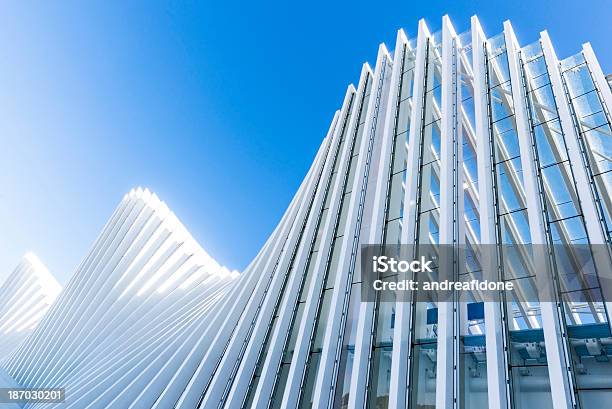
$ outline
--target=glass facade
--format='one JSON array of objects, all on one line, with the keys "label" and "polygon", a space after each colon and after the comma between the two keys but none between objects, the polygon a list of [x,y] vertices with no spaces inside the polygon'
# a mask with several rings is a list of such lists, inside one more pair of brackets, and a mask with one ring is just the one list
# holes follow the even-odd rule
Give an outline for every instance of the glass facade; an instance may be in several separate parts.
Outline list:
[{"label": "glass facade", "polygon": [[[612,305],[612,129],[610,77],[606,77],[588,43],[575,55],[559,60],[546,31],[529,44],[521,45],[508,21],[500,34],[487,37],[475,16],[468,31],[457,34],[448,16],[443,18],[441,29],[432,33],[422,20],[414,37],[400,30],[392,53],[381,43],[374,66],[364,63],[357,88],[351,85],[298,192],[260,253],[239,277],[234,277],[201,315],[196,304],[181,304],[168,293],[168,298],[190,313],[180,323],[180,336],[148,314],[143,335],[154,339],[143,351],[131,344],[131,361],[113,363],[112,371],[129,362],[133,378],[121,377],[116,385],[100,385],[101,395],[90,389],[92,373],[84,371],[99,361],[57,363],[57,375],[41,368],[38,379],[21,356],[10,357],[7,370],[18,382],[71,379],[81,373],[86,374],[72,383],[79,395],[66,407],[242,408],[461,409],[607,409],[612,401],[612,336],[610,316]],[[431,270],[405,273],[381,272],[375,277],[386,283],[400,279],[465,281],[488,279],[514,284],[514,291],[494,292],[494,301],[479,290],[452,293],[445,299],[382,290],[368,299],[369,276],[361,258],[363,245],[383,245],[398,257],[432,260]],[[143,249],[158,249],[154,264],[165,274],[175,268],[191,267],[177,242],[160,230]],[[104,258],[109,266],[132,262],[135,255],[122,237],[138,241],[141,234],[127,228],[113,232],[118,250]],[[147,231],[157,222],[153,211],[137,200],[120,217]],[[64,343],[58,358],[73,355]],[[32,341],[22,348],[49,349]],[[201,286],[195,278],[179,289]],[[87,333],[88,328],[67,331],[75,336]],[[77,354],[96,350],[94,341]],[[135,297],[152,291],[148,283]],[[453,251],[451,259],[442,256],[448,247]],[[173,285],[171,281],[163,285],[160,294]]]},{"label": "glass facade", "polygon": [[356,166],[360,152],[361,143],[364,139],[367,103],[372,91],[372,79],[370,73],[366,77],[360,104],[357,114],[354,135],[354,140],[347,156],[348,165],[342,184],[342,196],[340,201],[339,212],[336,216],[333,231],[334,237],[325,267],[326,271],[322,286],[319,291],[319,303],[314,331],[311,337],[311,342],[304,380],[302,381],[299,407],[305,408],[312,407],[313,403],[315,381],[319,371],[319,365],[324,333],[329,313],[336,275],[338,271],[339,258],[343,241],[352,238],[347,234],[346,223],[348,216],[348,209],[353,192],[352,190],[357,171]]},{"label": "glass facade", "polygon": [[[282,229],[271,238],[261,261],[250,266],[239,280],[251,280],[252,293],[239,315],[223,324],[224,342],[203,347],[203,359],[165,394],[163,402],[186,408],[191,401],[202,407],[285,408],[522,408],[606,408],[612,398],[612,350],[607,283],[612,227],[612,204],[609,193],[612,167],[610,88],[589,45],[577,55],[558,61],[546,32],[532,44],[521,46],[508,22],[499,35],[486,36],[475,17],[469,31],[457,34],[447,16],[433,35],[422,20],[414,37],[400,31],[392,54],[381,44],[375,66],[364,65],[357,89],[350,87],[316,162],[300,189],[300,194],[281,222]],[[444,246],[466,250],[447,264],[434,264],[432,270],[405,277],[429,281],[445,276],[453,280],[482,279],[491,272],[497,280],[514,284],[516,291],[499,293],[499,301],[488,301],[480,291],[453,293],[449,300],[402,297],[392,292],[380,292],[371,300],[364,299],[360,245],[381,244],[401,252],[408,244],[413,258],[437,259]],[[380,273],[382,282],[398,280],[396,273]]]},{"label": "glass facade", "polygon": [[[458,36],[456,41],[457,55],[454,65],[456,71],[457,83],[456,87],[458,94],[456,101],[458,107],[456,113],[457,132],[461,135],[456,142],[459,153],[456,171],[459,175],[456,182],[457,200],[463,199],[460,208],[464,211],[455,210],[455,226],[458,244],[465,249],[465,260],[460,260],[460,267],[457,272],[460,280],[482,279],[482,268],[479,255],[480,247],[480,217],[478,188],[477,145],[475,110],[473,57],[471,32],[469,31]],[[459,394],[460,408],[482,408],[487,406],[487,360],[485,336],[486,332],[483,299],[479,292],[468,292],[459,301]]]},{"label": "glass facade", "polygon": [[[390,245],[400,244],[403,216],[403,200],[405,193],[405,183],[407,175],[407,146],[409,139],[410,113],[412,106],[414,69],[415,59],[413,44],[403,43],[401,57],[401,78],[395,91],[397,95],[394,117],[394,127],[390,163],[390,168],[386,190],[383,232],[383,243]],[[375,304],[374,315],[374,328],[372,332],[372,349],[370,353],[370,369],[371,375],[368,387],[368,406],[377,407],[380,402],[387,402],[389,396],[390,376],[395,310],[395,299],[378,299]],[[392,276],[384,276],[383,279],[390,279]]]}]

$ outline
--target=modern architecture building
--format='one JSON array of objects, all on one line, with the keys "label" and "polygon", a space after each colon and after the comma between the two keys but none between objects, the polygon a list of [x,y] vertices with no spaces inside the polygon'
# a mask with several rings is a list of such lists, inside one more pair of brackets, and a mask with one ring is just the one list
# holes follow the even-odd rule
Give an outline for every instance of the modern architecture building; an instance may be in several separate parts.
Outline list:
[{"label": "modern architecture building", "polygon": [[[612,149],[612,92],[589,43],[574,55],[559,59],[546,31],[526,45],[519,42],[509,21],[503,24],[503,32],[487,36],[475,16],[468,31],[457,33],[448,17],[443,17],[440,30],[432,32],[422,20],[414,37],[400,30],[392,53],[381,43],[374,67],[364,63],[357,86],[350,85],[306,176],[275,230],[250,264],[237,278],[226,272],[209,281],[186,278],[196,266],[207,265],[209,258],[179,267],[196,250],[180,247],[186,233],[173,233],[174,222],[165,224],[161,205],[149,206],[148,192],[133,192],[120,206],[59,300],[37,329],[3,366],[19,385],[66,388],[68,408],[281,408],[540,409],[607,408],[612,400],[612,335],[610,327],[610,276]],[[442,245],[467,248],[474,257],[456,260],[448,268],[456,278],[493,270],[498,280],[514,283],[529,298],[485,302],[477,292],[457,301],[423,302],[382,293],[374,300],[363,300],[360,249],[363,244],[405,245],[434,252]],[[574,245],[586,246],[590,255],[588,276],[583,274],[571,250]],[[505,258],[504,248],[524,245],[544,249],[541,254],[527,252]],[[551,294],[540,300],[538,287],[548,281]],[[550,267],[545,276],[536,271],[542,262]],[[564,259],[554,246],[570,248]]]},{"label": "modern architecture building", "polygon": [[[574,55],[560,60],[546,31],[526,44],[520,44],[509,21],[497,35],[486,35],[475,16],[468,31],[458,34],[447,16],[443,18],[440,30],[432,32],[422,20],[414,37],[399,31],[393,53],[381,44],[374,68],[365,63],[357,87],[350,85],[308,174],[268,242],[240,278],[212,321],[219,329],[201,336],[209,346],[203,361],[177,372],[172,386],[161,392],[153,407],[160,408],[552,408],[556,409],[608,407],[612,401],[612,344],[608,304],[611,300],[602,283],[610,276],[608,251],[598,252],[596,273],[588,279],[574,269],[572,278],[560,270],[564,262],[552,249],[557,245],[609,246],[612,226],[610,195],[612,147],[610,120],[612,93],[589,43]],[[381,244],[467,246],[476,256],[474,260],[455,263],[452,270],[458,277],[487,267],[497,273],[499,280],[512,281],[524,293],[534,293],[539,279],[554,282],[552,298],[482,303],[477,293],[464,302],[433,303],[390,299],[361,300],[360,244]],[[522,259],[502,260],[503,246],[537,245],[554,267],[549,277],[536,277],[537,254],[522,254]],[[522,272],[510,262],[523,263]],[[485,245],[498,251],[481,251]]]}]

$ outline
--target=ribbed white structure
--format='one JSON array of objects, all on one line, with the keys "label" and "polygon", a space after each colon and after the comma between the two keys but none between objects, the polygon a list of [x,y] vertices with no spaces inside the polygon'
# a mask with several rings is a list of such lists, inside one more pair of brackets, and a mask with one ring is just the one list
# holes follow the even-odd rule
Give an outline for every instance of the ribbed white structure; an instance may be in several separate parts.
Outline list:
[{"label": "ribbed white structure", "polygon": [[[204,254],[161,202],[147,191],[134,191],[124,199],[62,296],[28,339],[7,362],[6,371],[24,386],[65,387],[69,408],[237,409],[242,408],[543,409],[608,408],[612,399],[612,335],[609,318],[612,296],[601,283],[611,279],[612,205],[612,93],[589,43],[576,55],[559,61],[546,31],[532,44],[521,47],[508,21],[499,35],[487,37],[475,16],[467,33],[457,34],[448,16],[443,18],[441,30],[431,33],[423,19],[414,38],[399,30],[393,54],[381,43],[374,68],[364,63],[357,87],[350,85],[309,171],[275,230],[253,261],[236,280]],[[367,301],[361,299],[362,280],[359,249],[362,244],[408,245],[416,251],[439,252],[439,245],[468,248],[474,256],[441,266],[455,279],[492,270],[495,279],[515,283],[518,292],[534,294],[528,301],[485,302],[477,291],[444,303],[399,299],[389,292]],[[577,243],[602,246],[604,251],[592,257],[589,277],[579,271],[575,253],[565,258],[554,252],[555,245]],[[533,257],[527,251],[505,258],[505,245],[538,245],[544,257]],[[550,299],[540,300],[535,283],[552,283]],[[554,268],[538,271],[537,267],[548,260]]]},{"label": "ribbed white structure", "polygon": [[0,288],[0,362],[16,348],[36,327],[44,315],[61,292],[61,286],[34,253],[27,253],[13,272],[6,280]]},{"label": "ribbed white structure", "polygon": [[[562,409],[606,407],[612,400],[612,341],[608,309],[612,294],[603,294],[598,282],[556,270],[543,280],[557,283],[553,302],[483,302],[477,293],[469,293],[466,302],[433,302],[401,301],[387,294],[373,301],[361,300],[360,244],[416,245],[435,253],[440,244],[469,247],[475,258],[447,266],[456,278],[486,269],[497,273],[496,279],[513,282],[521,292],[535,293],[534,263],[542,262],[523,253],[509,265],[497,266],[502,244],[539,245],[549,255],[554,244],[584,243],[610,245],[612,204],[610,197],[612,172],[611,91],[589,44],[577,55],[559,62],[546,31],[532,44],[521,47],[508,21],[499,35],[487,37],[475,16],[470,31],[456,34],[449,17],[443,17],[441,29],[432,33],[422,20],[413,39],[400,29],[393,54],[381,43],[374,68],[364,63],[357,88],[350,85],[310,170],[274,233],[211,320],[215,329],[201,332],[198,356],[186,360],[160,395],[134,407],[166,409],[312,408],[475,409],[493,408]],[[597,279],[610,279],[610,257],[597,258]],[[556,267],[565,261],[551,255]],[[144,395],[159,395],[151,388]]]},{"label": "ribbed white structure", "polygon": [[[34,332],[2,366],[23,387],[62,387],[66,389],[66,403],[60,406],[71,408],[91,408],[125,407],[138,400],[139,393],[147,386],[159,388],[166,384],[176,369],[184,360],[198,333],[210,326],[210,318],[219,300],[223,299],[238,275],[221,266],[202,249],[166,205],[150,192],[139,188],[125,196],[60,297]],[[42,404],[25,406],[47,407]]]}]

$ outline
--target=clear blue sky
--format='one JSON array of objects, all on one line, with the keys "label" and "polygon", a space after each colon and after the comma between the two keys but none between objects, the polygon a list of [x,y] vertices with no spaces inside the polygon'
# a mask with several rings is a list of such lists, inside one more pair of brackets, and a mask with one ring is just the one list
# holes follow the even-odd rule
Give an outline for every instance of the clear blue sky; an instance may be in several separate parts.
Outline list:
[{"label": "clear blue sky", "polygon": [[522,44],[537,40],[539,31],[548,28],[560,58],[579,52],[582,43],[590,40],[606,72],[612,72],[610,1],[482,1],[333,2],[329,1],[287,2],[252,1],[247,4],[225,1],[105,2],[3,2],[0,26],[0,280],[11,271],[25,251],[34,250],[61,282],[65,284],[125,192],[137,185],[147,186],[164,199],[210,254],[230,268],[243,269],[273,229],[305,173],[349,82],[357,81],[362,62],[373,61],[380,41],[393,48],[397,28],[403,27],[409,35],[415,35],[418,19],[424,16],[433,32],[440,27],[442,14],[449,14],[459,32],[469,28],[469,16],[478,14],[488,36],[500,33],[504,19],[511,19]]}]

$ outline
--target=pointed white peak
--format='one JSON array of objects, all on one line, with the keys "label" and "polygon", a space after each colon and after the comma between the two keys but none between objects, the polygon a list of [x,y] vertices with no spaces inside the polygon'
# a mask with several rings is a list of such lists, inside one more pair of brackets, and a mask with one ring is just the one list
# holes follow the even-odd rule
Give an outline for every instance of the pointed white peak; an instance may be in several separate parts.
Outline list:
[{"label": "pointed white peak", "polygon": [[[149,215],[147,225],[158,226],[149,232],[150,236],[135,259],[115,287],[124,286],[121,297],[125,297],[133,291],[139,296],[156,291],[161,294],[177,287],[183,289],[202,283],[214,276],[218,279],[226,279],[233,280],[239,276],[238,271],[231,271],[214,260],[199,244],[180,220],[156,194],[147,188],[138,187],[131,190],[126,196],[133,205],[143,206],[141,211]],[[154,248],[153,243],[161,237],[165,238]],[[142,262],[143,257],[149,258],[146,262]]]},{"label": "pointed white peak", "polygon": [[58,296],[62,289],[62,287],[41,260],[32,252],[27,252],[22,258],[20,262],[15,269],[0,288],[4,296],[0,301],[0,305],[6,303],[6,297],[9,293],[17,294],[18,289],[23,291],[24,286],[33,287],[34,285],[37,289],[36,294],[43,295],[46,300],[53,300]]},{"label": "pointed white peak", "polygon": [[61,286],[38,257],[33,252],[27,252],[13,272],[0,287],[0,359],[8,354],[36,327],[57,298],[62,290]]},{"label": "pointed white peak", "polygon": [[23,256],[22,261],[24,263],[29,267],[31,274],[37,277],[44,287],[46,287],[49,294],[57,296],[61,292],[62,288],[59,283],[44,264],[38,257],[37,255],[32,252],[28,252]]}]

